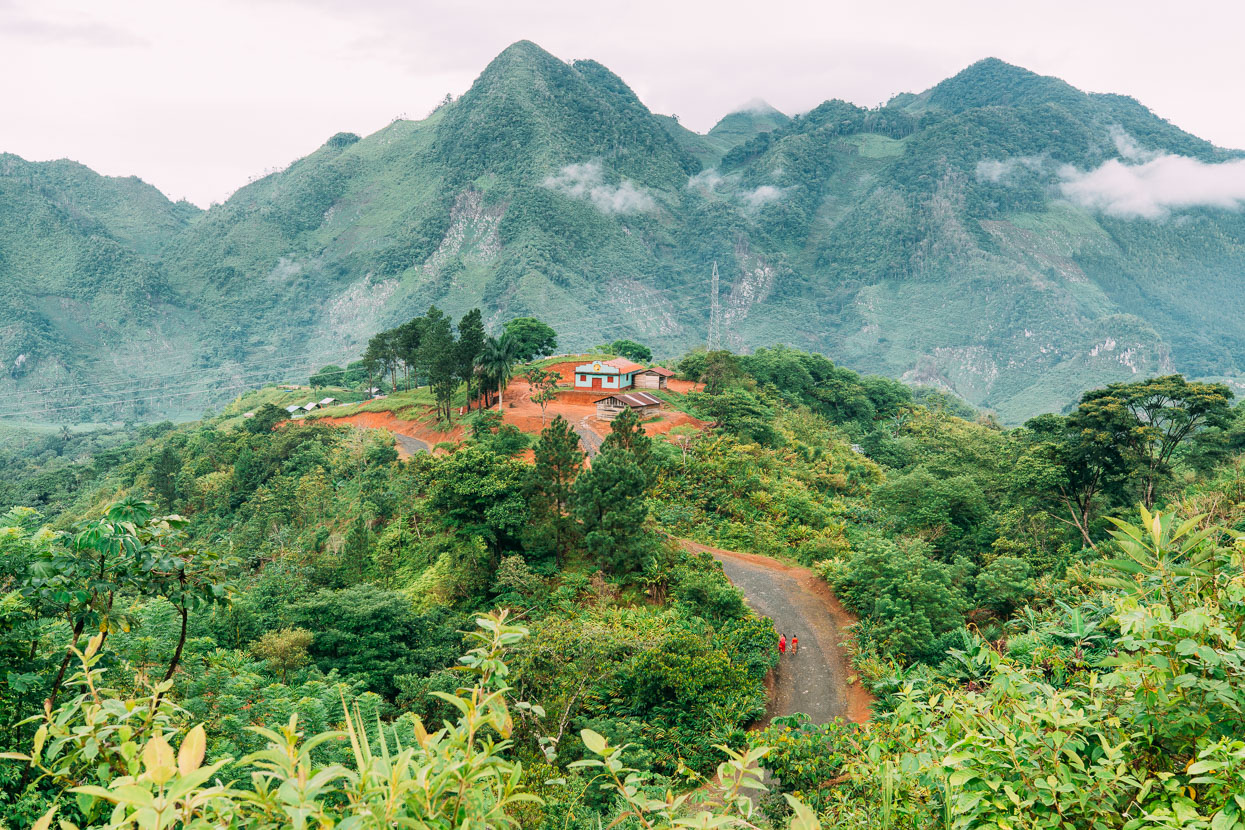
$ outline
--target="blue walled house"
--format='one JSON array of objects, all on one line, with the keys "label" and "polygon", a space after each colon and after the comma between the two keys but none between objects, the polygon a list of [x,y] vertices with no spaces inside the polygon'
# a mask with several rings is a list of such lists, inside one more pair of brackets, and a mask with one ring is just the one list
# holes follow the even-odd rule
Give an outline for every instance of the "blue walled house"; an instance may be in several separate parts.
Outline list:
[{"label": "blue walled house", "polygon": [[608,361],[597,361],[577,366],[575,370],[575,388],[587,390],[597,389],[608,390],[622,390],[634,387],[636,374],[645,371],[644,366],[621,358]]}]

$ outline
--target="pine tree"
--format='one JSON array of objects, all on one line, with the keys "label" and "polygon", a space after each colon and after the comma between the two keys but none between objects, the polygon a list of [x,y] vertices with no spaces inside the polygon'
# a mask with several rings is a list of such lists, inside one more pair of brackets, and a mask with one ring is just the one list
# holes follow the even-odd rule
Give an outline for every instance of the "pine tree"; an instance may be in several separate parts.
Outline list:
[{"label": "pine tree", "polygon": [[159,497],[163,506],[172,511],[177,495],[177,476],[182,466],[182,460],[176,451],[166,443],[155,459],[152,466],[152,488]]},{"label": "pine tree", "polygon": [[427,323],[426,317],[415,317],[404,324],[393,330],[397,353],[404,365],[404,369],[407,374],[406,383],[408,391],[413,387],[418,387],[418,371],[420,348],[424,329]]},{"label": "pine tree", "polygon": [[353,582],[362,576],[370,561],[373,539],[373,535],[369,527],[365,516],[361,513],[352,525],[345,538],[342,551],[343,557],[343,571],[350,577],[349,581]]},{"label": "pine tree", "polygon": [[436,402],[439,417],[449,421],[451,414],[452,397],[457,385],[457,350],[449,318],[433,305],[427,314],[419,351],[420,361],[427,369],[430,385]]},{"label": "pine tree", "polygon": [[262,482],[264,477],[262,463],[255,455],[249,445],[243,444],[234,463],[234,469],[230,489],[230,509],[236,509],[252,495]]},{"label": "pine tree", "polygon": [[534,451],[534,461],[530,481],[530,504],[537,521],[537,532],[543,534],[551,541],[559,566],[564,562],[570,543],[576,534],[576,520],[569,513],[574,483],[581,471],[584,454],[580,447],[579,438],[567,420],[559,415],[542,433]]},{"label": "pine tree", "polygon": [[582,524],[585,548],[608,570],[616,574],[632,573],[641,570],[647,553],[652,549],[652,541],[643,530],[648,513],[646,497],[648,477],[631,452],[614,445],[596,456],[590,468],[579,476],[573,487],[574,514]]},{"label": "pine tree", "polygon": [[476,308],[470,311],[462,317],[458,325],[457,364],[457,374],[466,383],[467,403],[468,412],[471,408],[473,381],[476,376],[475,363],[483,348],[486,336],[480,309]]},{"label": "pine tree", "polygon": [[613,448],[629,453],[634,461],[644,473],[647,485],[653,484],[656,471],[652,448],[652,438],[646,434],[638,416],[633,410],[626,409],[611,422],[611,433],[603,441],[601,449],[602,453]]}]

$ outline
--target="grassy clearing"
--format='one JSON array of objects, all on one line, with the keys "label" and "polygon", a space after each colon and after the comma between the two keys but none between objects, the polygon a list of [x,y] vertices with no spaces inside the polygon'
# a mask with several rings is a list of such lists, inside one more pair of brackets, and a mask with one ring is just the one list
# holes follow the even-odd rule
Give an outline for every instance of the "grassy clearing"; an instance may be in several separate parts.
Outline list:
[{"label": "grassy clearing", "polygon": [[672,409],[697,418],[703,417],[691,407],[685,395],[669,390],[650,389],[640,390],[641,391],[647,392],[659,398],[669,405]]},{"label": "grassy clearing", "polygon": [[247,392],[222,409],[222,416],[239,416],[246,412],[254,412],[267,403],[283,408],[296,404],[300,405],[330,397],[345,401],[361,400],[363,396],[362,392],[339,387],[328,387],[322,388],[300,387],[296,389],[287,389],[273,386]]},{"label": "grassy clearing", "polygon": [[898,140],[881,135],[865,133],[851,136],[846,139],[849,143],[855,144],[861,157],[867,158],[891,158],[901,156],[905,153],[905,143],[903,139]]}]

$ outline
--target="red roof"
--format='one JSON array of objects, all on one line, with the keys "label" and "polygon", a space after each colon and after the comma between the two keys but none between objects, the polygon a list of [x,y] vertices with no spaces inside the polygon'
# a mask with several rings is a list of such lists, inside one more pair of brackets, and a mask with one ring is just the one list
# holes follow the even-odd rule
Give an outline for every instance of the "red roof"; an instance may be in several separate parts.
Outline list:
[{"label": "red roof", "polygon": [[653,373],[663,377],[673,377],[676,373],[664,367],[658,366],[653,366],[643,371]]},{"label": "red roof", "polygon": [[638,364],[623,358],[617,358],[605,362],[605,364],[618,369],[620,373],[628,373],[641,371],[644,367]]},{"label": "red roof", "polygon": [[607,400],[614,399],[631,408],[641,408],[645,406],[656,405],[660,406],[663,402],[661,399],[648,393],[638,391],[622,394],[622,393],[603,397],[597,400],[596,403]]}]

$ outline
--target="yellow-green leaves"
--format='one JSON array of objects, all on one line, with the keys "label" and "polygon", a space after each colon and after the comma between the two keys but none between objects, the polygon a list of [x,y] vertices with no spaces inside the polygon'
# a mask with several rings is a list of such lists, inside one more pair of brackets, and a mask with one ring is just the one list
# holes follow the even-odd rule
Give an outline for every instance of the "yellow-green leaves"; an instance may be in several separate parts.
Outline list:
[{"label": "yellow-green leaves", "polygon": [[608,747],[606,739],[598,733],[590,729],[583,729],[581,732],[581,738],[588,749],[596,755],[605,755]]},{"label": "yellow-green leaves", "polygon": [[190,731],[183,740],[177,758],[177,764],[179,773],[184,776],[189,774],[199,768],[202,763],[206,749],[206,735],[203,725],[199,724]]},{"label": "yellow-green leaves", "polygon": [[58,804],[53,804],[53,806],[32,825],[31,830],[48,830],[51,824],[53,818],[59,806]]},{"label": "yellow-green leaves", "polygon": [[142,758],[145,771],[144,776],[158,785],[162,785],[170,780],[176,773],[173,750],[162,735],[158,734],[149,739],[142,751]]}]

